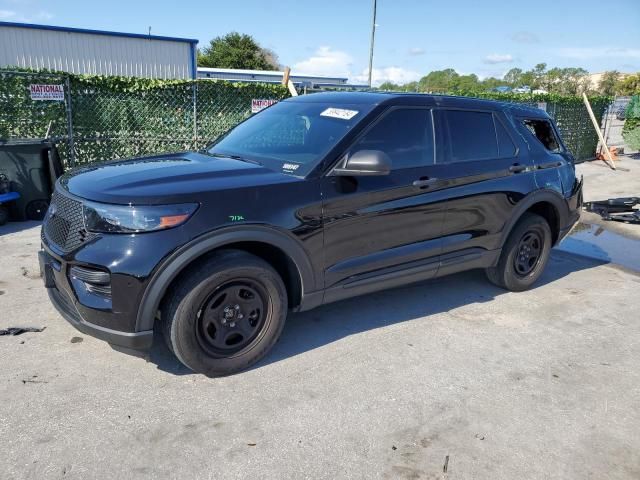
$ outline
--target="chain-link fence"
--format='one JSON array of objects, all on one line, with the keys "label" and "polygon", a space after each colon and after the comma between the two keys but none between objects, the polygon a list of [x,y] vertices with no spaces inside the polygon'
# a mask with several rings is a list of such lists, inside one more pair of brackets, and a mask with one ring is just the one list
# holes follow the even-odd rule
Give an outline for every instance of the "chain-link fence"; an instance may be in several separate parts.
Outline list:
[{"label": "chain-link fence", "polygon": [[[253,83],[244,84],[203,80],[179,81],[163,81],[140,79],[117,79],[112,81],[104,77],[83,77],[34,73],[0,71],[0,138],[42,138],[46,136],[57,141],[65,167],[97,161],[201,148],[252,114],[252,100],[279,100],[289,95],[285,86]],[[45,98],[33,93],[34,85],[61,86],[62,95]]]},{"label": "chain-link fence", "polygon": [[[627,145],[623,135],[623,129],[625,124],[627,108],[631,100],[632,96],[617,96],[607,109],[604,115],[603,126],[604,131],[603,135],[605,142],[609,148],[615,147],[627,153],[633,153],[633,149]],[[603,146],[599,144],[599,148],[602,150]]]},{"label": "chain-link fence", "polygon": [[[289,95],[287,89],[280,85],[253,83],[234,83],[208,80],[166,81],[112,77],[82,77],[74,75],[0,71],[0,138],[50,138],[57,141],[65,167],[97,161],[202,148],[209,142],[252,114],[252,100],[279,100]],[[545,109],[556,122],[568,147],[579,161],[594,157],[598,140],[585,107],[579,98],[538,103],[519,97],[498,97],[481,94],[486,98],[492,98],[536,105]],[[596,117],[600,122],[608,104],[608,100],[600,98],[591,103]],[[42,86],[57,86],[57,95],[42,95]]]},{"label": "chain-link fence", "polygon": [[[66,138],[68,134],[69,119],[68,112],[69,101],[67,77],[53,74],[41,74],[35,75],[19,72],[6,72],[0,71],[0,138],[43,138],[48,133],[50,137],[61,138]],[[61,86],[64,93],[62,99],[57,101],[45,100],[33,100],[30,91],[30,86],[42,84]]]}]

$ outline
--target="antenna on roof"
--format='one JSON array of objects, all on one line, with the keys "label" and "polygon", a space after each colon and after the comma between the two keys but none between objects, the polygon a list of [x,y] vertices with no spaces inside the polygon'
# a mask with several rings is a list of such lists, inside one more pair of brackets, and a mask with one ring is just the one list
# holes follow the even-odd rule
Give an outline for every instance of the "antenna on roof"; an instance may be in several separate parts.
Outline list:
[{"label": "antenna on roof", "polygon": [[148,28],[148,35],[151,36],[151,31],[152,27],[150,25]]}]

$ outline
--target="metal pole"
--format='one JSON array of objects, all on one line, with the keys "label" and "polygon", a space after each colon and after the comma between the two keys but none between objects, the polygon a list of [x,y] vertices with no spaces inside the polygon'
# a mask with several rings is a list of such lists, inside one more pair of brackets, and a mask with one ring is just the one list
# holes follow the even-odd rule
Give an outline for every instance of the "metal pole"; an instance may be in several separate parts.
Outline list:
[{"label": "metal pole", "polygon": [[372,75],[373,61],[374,43],[375,39],[376,19],[377,0],[373,0],[373,6],[372,25],[370,45],[369,65],[368,78],[368,85],[370,89],[372,86]]},{"label": "metal pole", "polygon": [[70,78],[71,77],[67,76],[65,82],[67,103],[66,107],[68,136],[67,140],[69,151],[69,160],[72,167],[76,165],[76,160],[74,142],[73,126],[72,115],[72,100],[70,84]]}]

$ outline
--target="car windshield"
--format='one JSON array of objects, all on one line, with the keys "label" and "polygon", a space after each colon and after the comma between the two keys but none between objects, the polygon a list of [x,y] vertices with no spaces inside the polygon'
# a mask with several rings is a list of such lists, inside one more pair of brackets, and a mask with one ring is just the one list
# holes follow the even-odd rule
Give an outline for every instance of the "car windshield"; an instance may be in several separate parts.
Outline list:
[{"label": "car windshield", "polygon": [[251,117],[230,131],[211,145],[208,150],[209,154],[235,157],[248,161],[258,162],[271,169],[298,176],[303,176],[310,172],[327,153],[371,110],[372,106],[359,104],[355,105],[303,102],[280,102]]}]

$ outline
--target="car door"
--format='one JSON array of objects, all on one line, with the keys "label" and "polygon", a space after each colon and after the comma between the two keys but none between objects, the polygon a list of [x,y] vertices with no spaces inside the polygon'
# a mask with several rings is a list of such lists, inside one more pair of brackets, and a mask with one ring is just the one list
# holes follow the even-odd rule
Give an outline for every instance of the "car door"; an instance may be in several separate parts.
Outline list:
[{"label": "car door", "polygon": [[533,166],[525,144],[515,135],[507,117],[500,111],[444,108],[434,111],[438,153],[432,175],[439,180],[433,187],[434,191],[442,196],[441,201],[447,202],[442,231],[441,272],[448,263],[455,264],[461,260],[497,250],[501,245],[501,235],[519,200],[535,189]]},{"label": "car door", "polygon": [[360,135],[344,155],[349,156],[360,150],[377,150],[386,153],[392,161],[391,173],[381,176],[334,176],[329,173],[323,180],[323,201],[325,288],[334,288],[333,294],[328,293],[332,300],[349,295],[347,284],[366,283],[375,291],[374,283],[392,277],[397,280],[404,268],[415,268],[414,273],[424,279],[436,274],[440,250],[440,237],[444,215],[443,204],[433,201],[429,190],[430,178],[434,164],[434,136],[431,110],[427,108],[393,107],[388,110]]}]

